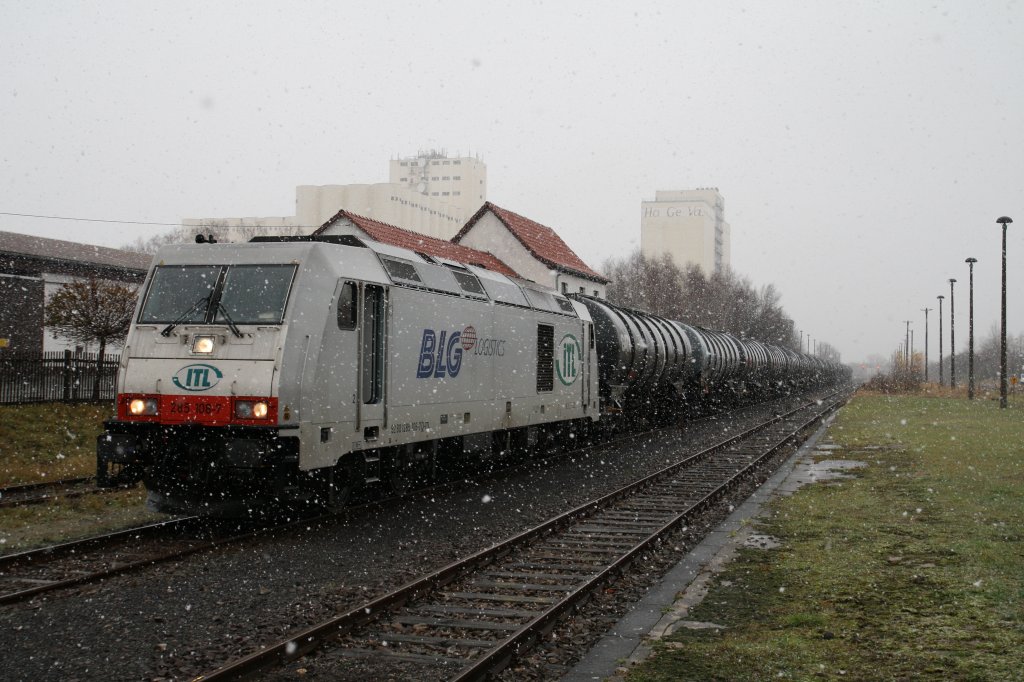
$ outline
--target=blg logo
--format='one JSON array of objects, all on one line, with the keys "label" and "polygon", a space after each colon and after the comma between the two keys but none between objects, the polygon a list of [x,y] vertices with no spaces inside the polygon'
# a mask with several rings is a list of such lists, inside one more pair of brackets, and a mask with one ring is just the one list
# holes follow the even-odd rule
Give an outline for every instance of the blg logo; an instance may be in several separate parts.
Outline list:
[{"label": "blg logo", "polygon": [[[472,348],[476,340],[475,331],[471,326],[462,331],[454,331],[450,333],[446,330],[441,330],[438,336],[433,329],[424,329],[422,338],[417,371],[417,378],[444,378],[445,376],[456,377],[460,371],[463,357],[463,352]],[[462,336],[466,336],[465,343]]]},{"label": "blg logo", "polygon": [[555,356],[555,368],[556,374],[563,385],[570,386],[575,382],[581,372],[582,348],[580,343],[573,334],[565,334],[557,345]]},{"label": "blg logo", "polygon": [[172,382],[179,388],[192,392],[203,391],[216,386],[223,375],[219,369],[211,365],[205,364],[194,364],[183,367],[173,375]]}]

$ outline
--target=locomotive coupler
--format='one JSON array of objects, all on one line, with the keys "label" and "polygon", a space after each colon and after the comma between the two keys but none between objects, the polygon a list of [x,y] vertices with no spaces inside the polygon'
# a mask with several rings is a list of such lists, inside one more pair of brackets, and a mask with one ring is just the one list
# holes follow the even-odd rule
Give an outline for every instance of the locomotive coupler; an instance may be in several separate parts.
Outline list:
[{"label": "locomotive coupler", "polygon": [[115,487],[132,485],[142,480],[143,474],[142,454],[139,439],[134,435],[130,434],[105,432],[97,437],[97,465],[96,482],[98,487]]}]

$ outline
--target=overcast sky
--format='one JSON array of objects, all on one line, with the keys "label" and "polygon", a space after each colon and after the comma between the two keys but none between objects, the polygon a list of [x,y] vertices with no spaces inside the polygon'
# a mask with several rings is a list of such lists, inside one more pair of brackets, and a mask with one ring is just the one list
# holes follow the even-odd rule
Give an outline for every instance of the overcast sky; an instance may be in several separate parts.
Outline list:
[{"label": "overcast sky", "polygon": [[[481,157],[488,167],[489,200],[552,227],[592,266],[639,247],[640,202],[661,190],[719,187],[732,229],[733,268],[759,285],[774,283],[797,327],[839,348],[846,362],[892,352],[903,339],[905,319],[914,319],[917,348],[923,346],[923,309],[945,293],[948,326],[948,278],[957,277],[957,346],[967,344],[967,256],[976,257],[976,327],[983,336],[998,321],[1000,237],[996,217],[1010,215],[1009,331],[1024,332],[1024,8],[1019,2],[526,2],[296,2],[280,3],[0,2],[0,212],[174,223],[185,217],[294,215],[296,185],[386,182],[388,159],[435,147]],[[167,227],[42,220],[0,215],[0,229],[115,247]],[[937,352],[935,312],[931,313],[932,360]]]}]

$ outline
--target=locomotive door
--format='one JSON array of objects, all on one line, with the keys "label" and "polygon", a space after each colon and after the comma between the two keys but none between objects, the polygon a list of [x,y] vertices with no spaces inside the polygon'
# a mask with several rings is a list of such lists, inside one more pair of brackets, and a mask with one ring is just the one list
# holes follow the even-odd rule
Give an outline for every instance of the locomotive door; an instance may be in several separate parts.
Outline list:
[{"label": "locomotive door", "polygon": [[359,308],[359,375],[357,389],[357,416],[356,431],[362,431],[365,440],[372,441],[378,440],[386,423],[386,404],[385,400],[387,293],[383,286],[363,283],[360,287]]}]

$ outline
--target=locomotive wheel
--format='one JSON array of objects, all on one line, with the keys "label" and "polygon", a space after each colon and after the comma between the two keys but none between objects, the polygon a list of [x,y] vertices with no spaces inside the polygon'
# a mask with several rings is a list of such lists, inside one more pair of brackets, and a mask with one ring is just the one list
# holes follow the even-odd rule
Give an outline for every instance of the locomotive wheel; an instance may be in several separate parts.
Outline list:
[{"label": "locomotive wheel", "polygon": [[350,500],[355,489],[356,479],[351,467],[346,463],[339,462],[330,472],[327,486],[328,490],[327,500],[330,508],[337,509],[345,506]]},{"label": "locomotive wheel", "polygon": [[403,495],[427,483],[432,477],[434,454],[431,447],[427,450],[419,450],[414,446],[397,447],[391,455],[388,465],[388,475],[387,479],[391,489],[396,495]]}]

